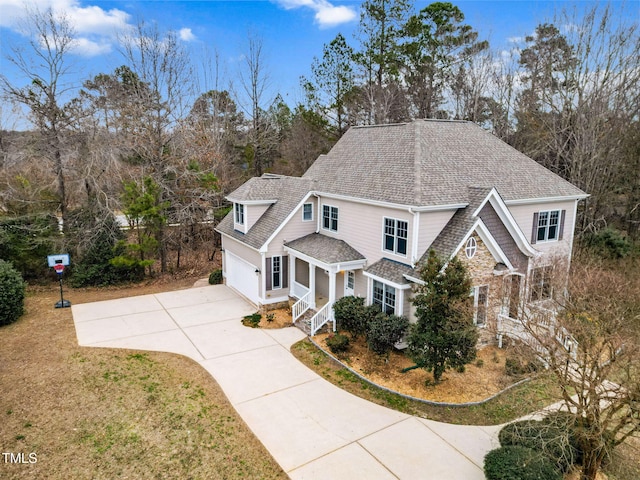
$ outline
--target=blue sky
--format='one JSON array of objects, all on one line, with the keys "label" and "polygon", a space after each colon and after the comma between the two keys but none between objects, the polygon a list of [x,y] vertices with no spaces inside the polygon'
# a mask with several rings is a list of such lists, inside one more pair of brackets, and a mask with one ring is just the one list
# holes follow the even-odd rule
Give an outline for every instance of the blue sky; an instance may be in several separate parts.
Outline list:
[{"label": "blue sky", "polygon": [[[125,31],[140,20],[157,23],[160,29],[178,31],[196,64],[205,51],[218,51],[222,78],[236,82],[243,54],[247,49],[247,33],[251,31],[263,37],[265,57],[270,78],[270,97],[280,92],[290,105],[294,105],[302,97],[299,85],[299,75],[308,75],[313,57],[321,55],[323,45],[331,41],[338,33],[342,33],[352,45],[358,44],[354,38],[359,18],[360,0],[263,0],[160,1],[35,0],[35,4],[42,8],[64,9],[73,22],[78,35],[78,54],[69,59],[74,63],[74,78],[78,83],[99,73],[110,73],[125,60],[118,54],[117,33]],[[493,48],[508,49],[511,40],[531,33],[537,24],[550,19],[555,9],[576,4],[580,7],[594,5],[592,1],[574,2],[470,0],[454,2],[465,14],[467,22],[480,32],[482,38],[489,38]],[[2,51],[1,72],[18,85],[21,81],[5,58],[10,46],[20,46],[28,40],[18,31],[18,19],[24,12],[24,0],[0,0],[0,47]],[[11,118],[4,102],[0,128],[10,128]],[[432,2],[424,0],[416,0],[417,11]]]}]

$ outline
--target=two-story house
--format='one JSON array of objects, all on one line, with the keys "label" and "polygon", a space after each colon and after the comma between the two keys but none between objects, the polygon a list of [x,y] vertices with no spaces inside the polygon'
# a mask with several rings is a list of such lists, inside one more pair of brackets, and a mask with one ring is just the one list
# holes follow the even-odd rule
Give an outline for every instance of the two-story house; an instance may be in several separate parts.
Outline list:
[{"label": "two-story house", "polygon": [[223,246],[223,271],[226,283],[261,308],[295,299],[294,318],[308,310],[317,311],[312,324],[312,332],[332,318],[332,304],[343,295],[363,296],[368,304],[379,304],[384,311],[413,318],[411,302],[412,286],[420,280],[419,269],[430,249],[447,259],[457,255],[468,267],[473,280],[474,318],[478,326],[497,325],[498,316],[517,318],[520,300],[540,301],[549,295],[549,277],[554,257],[570,260],[577,203],[588,195],[473,123],[458,121],[417,120],[410,123],[350,128],[327,155],[320,156],[302,178],[267,174],[250,180],[226,197],[233,203],[233,210],[217,227]]}]

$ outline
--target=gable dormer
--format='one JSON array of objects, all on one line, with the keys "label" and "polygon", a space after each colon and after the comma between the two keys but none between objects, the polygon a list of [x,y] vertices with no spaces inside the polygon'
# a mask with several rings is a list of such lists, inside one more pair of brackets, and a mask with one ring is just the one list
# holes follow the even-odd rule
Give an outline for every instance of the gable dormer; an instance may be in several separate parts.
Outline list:
[{"label": "gable dormer", "polygon": [[246,234],[268,209],[273,204],[277,202],[274,200],[254,200],[250,201],[233,201],[233,218],[234,230]]}]

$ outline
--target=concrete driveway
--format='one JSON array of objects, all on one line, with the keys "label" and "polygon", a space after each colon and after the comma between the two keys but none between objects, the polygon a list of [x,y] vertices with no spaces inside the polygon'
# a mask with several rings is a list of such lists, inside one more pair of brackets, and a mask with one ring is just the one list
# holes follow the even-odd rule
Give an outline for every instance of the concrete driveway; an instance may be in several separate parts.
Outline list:
[{"label": "concrete driveway", "polygon": [[459,426],[440,423],[406,415],[371,403],[345,392],[326,381],[297,361],[290,353],[290,346],[305,336],[296,327],[277,330],[250,329],[241,325],[240,318],[256,309],[224,285],[220,285],[71,306],[79,344],[83,346],[124,348],[170,352],[185,355],[200,363],[218,382],[237,411],[287,474],[294,479],[388,479],[471,480],[484,478],[482,467],[484,455],[497,446],[498,427]]}]

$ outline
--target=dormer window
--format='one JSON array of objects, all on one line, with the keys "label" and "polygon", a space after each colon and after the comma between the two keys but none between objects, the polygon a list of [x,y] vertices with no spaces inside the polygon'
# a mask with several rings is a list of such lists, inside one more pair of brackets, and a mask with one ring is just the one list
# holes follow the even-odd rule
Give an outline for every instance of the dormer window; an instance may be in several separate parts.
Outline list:
[{"label": "dormer window", "polygon": [[243,204],[235,203],[234,206],[234,220],[236,225],[242,225],[242,227],[245,223],[245,207]]}]

